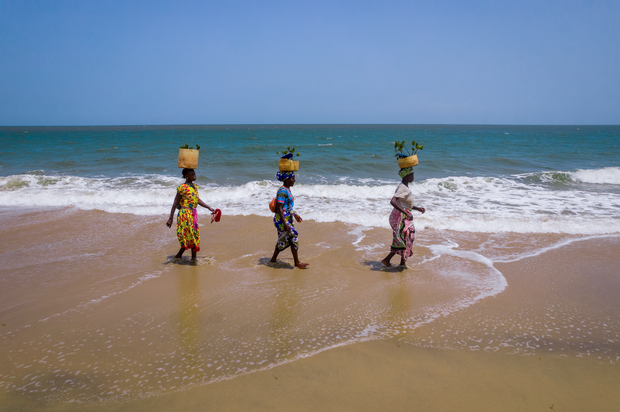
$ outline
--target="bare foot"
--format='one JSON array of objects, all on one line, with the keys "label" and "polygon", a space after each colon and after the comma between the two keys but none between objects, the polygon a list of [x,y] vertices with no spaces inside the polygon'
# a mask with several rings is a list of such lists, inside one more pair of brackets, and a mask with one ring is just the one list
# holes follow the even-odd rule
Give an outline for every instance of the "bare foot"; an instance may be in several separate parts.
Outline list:
[{"label": "bare foot", "polygon": [[297,268],[304,269],[308,267],[310,265],[307,263],[301,263],[301,262],[296,265]]},{"label": "bare foot", "polygon": [[272,259],[268,261],[271,263],[277,263],[277,260],[276,259]]},{"label": "bare foot", "polygon": [[391,266],[390,262],[385,259],[380,262],[387,267],[391,267]]},{"label": "bare foot", "polygon": [[189,265],[193,266],[197,266],[197,260],[194,258],[193,257],[190,261]]}]

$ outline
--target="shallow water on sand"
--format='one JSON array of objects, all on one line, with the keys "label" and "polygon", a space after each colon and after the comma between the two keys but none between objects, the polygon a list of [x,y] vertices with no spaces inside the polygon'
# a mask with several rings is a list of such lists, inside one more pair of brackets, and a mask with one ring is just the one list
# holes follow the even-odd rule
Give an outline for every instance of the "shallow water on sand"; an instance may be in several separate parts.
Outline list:
[{"label": "shallow water on sand", "polygon": [[[276,235],[269,219],[258,217],[226,217],[218,224],[201,226],[203,242],[197,266],[171,259],[178,247],[173,230],[164,227],[165,218],[60,209],[52,212],[5,211],[2,216],[0,286],[0,340],[5,351],[0,356],[0,388],[35,400],[94,403],[145,398],[237,376],[293,361],[332,348],[366,340],[399,336],[419,346],[449,347],[534,354],[550,348],[549,342],[569,356],[596,356],[600,361],[617,362],[620,325],[616,298],[620,289],[617,274],[618,237],[597,237],[493,235],[428,230],[420,232],[408,268],[383,268],[380,263],[390,242],[390,231],[337,223],[325,224],[307,221],[299,225],[302,259],[312,264],[308,270],[293,269],[289,251],[284,251],[278,264],[268,264]],[[556,264],[563,258],[551,254],[579,254],[578,245],[600,248],[598,276],[583,277],[579,271],[570,274]],[[479,303],[507,295],[508,303],[480,316],[473,316]],[[539,281],[538,290],[549,295],[546,305],[527,286]],[[25,256],[24,248],[40,251],[37,255]],[[585,283],[589,288],[576,288],[577,282]],[[523,298],[535,303],[521,305]]]}]

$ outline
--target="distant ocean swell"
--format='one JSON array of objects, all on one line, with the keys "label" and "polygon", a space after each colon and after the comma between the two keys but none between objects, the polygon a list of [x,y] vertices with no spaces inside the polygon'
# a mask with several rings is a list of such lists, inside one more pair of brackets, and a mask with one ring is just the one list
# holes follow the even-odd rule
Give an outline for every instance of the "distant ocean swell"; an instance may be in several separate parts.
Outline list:
[{"label": "distant ocean swell", "polygon": [[[593,234],[620,233],[620,167],[608,167],[590,170],[536,172],[500,177],[471,177],[459,176],[427,179],[413,184],[412,189],[417,203],[427,209],[426,215],[415,213],[417,230],[428,228],[490,233],[503,232]],[[0,177],[0,207],[74,207],[87,210],[97,209],[111,213],[129,213],[141,215],[168,214],[175,192],[175,186],[181,183],[181,179],[155,174],[92,178],[61,175],[50,175],[40,172]],[[303,177],[293,190],[298,210],[304,218],[324,222],[337,221],[374,227],[388,227],[387,217],[391,210],[389,202],[397,183],[383,180],[342,178],[329,184],[303,184]],[[237,186],[227,186],[206,182],[201,182],[201,196],[208,204],[222,209],[225,214],[271,216],[267,205],[279,186],[275,181],[253,181]]]}]

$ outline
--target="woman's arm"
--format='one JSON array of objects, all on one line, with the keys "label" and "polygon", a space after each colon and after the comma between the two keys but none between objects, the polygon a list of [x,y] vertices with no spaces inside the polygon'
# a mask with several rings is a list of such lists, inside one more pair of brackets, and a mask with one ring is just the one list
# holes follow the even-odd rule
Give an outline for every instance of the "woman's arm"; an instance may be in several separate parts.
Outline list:
[{"label": "woman's arm", "polygon": [[178,192],[176,195],[171,209],[170,216],[166,224],[169,227],[171,227],[175,210],[179,204],[181,199],[181,196]]},{"label": "woman's arm", "polygon": [[398,199],[395,195],[391,200],[390,203],[395,209],[406,215],[408,219],[412,219],[412,216],[410,212],[402,208]]},{"label": "woman's arm", "polygon": [[202,200],[198,199],[198,203],[199,205],[208,209],[213,213],[216,211],[213,209],[205,203]]},{"label": "woman's arm", "polygon": [[[396,209],[400,211],[402,213],[404,213],[410,217],[408,218],[412,218],[411,214],[406,211],[407,210],[402,209],[399,203],[398,198],[394,196],[391,200],[390,204]],[[425,212],[425,208],[413,206],[412,209],[421,212],[423,215]]]},{"label": "woman's arm", "polygon": [[276,203],[276,210],[279,215],[281,220],[284,224],[285,230],[289,231],[290,229],[290,227],[286,221],[285,218],[283,210],[283,204],[281,203]]}]

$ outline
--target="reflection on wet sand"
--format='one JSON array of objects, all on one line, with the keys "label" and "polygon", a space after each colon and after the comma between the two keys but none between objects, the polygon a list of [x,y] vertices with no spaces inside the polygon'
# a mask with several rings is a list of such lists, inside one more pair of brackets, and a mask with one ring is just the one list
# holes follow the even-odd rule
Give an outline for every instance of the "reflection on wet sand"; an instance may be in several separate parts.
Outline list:
[{"label": "reflection on wet sand", "polygon": [[269,320],[269,329],[270,341],[275,342],[276,358],[287,358],[292,352],[292,345],[298,325],[299,316],[298,312],[299,302],[299,291],[297,286],[287,280],[278,282],[277,287],[276,285],[273,306],[273,310]]},{"label": "reflection on wet sand", "polygon": [[[178,300],[179,304],[178,317],[178,333],[179,341],[182,351],[185,356],[184,360],[184,367],[190,371],[193,371],[202,365],[200,357],[201,345],[200,293],[199,284],[199,276],[197,268],[192,268],[191,272],[178,277]],[[192,375],[187,379],[193,379]]]},{"label": "reflection on wet sand", "polygon": [[397,324],[411,315],[411,310],[412,306],[411,301],[411,295],[408,289],[407,275],[403,274],[398,274],[399,278],[388,286],[386,291],[388,295],[388,309],[386,312],[386,324]]}]

